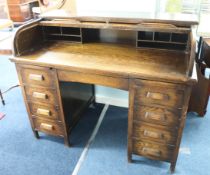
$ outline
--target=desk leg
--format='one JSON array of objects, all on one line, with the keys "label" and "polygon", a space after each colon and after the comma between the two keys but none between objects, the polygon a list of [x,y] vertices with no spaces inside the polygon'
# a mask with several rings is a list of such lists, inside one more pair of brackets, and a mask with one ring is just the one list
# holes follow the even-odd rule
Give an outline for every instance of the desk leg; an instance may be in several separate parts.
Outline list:
[{"label": "desk leg", "polygon": [[174,173],[175,169],[176,163],[171,163],[170,169],[171,173]]},{"label": "desk leg", "polygon": [[[127,154],[128,162],[130,162],[131,164],[132,160],[132,152],[133,154],[132,147],[133,147],[132,143],[132,139],[133,123],[133,118],[134,102],[134,86],[132,85],[130,85],[129,90],[129,104],[128,119],[128,143]],[[132,82],[129,83],[132,84]]]},{"label": "desk leg", "polygon": [[64,138],[64,144],[68,147],[70,147],[70,141],[68,136],[67,136],[65,137]]},{"label": "desk leg", "polygon": [[127,159],[128,157],[128,162],[131,163],[132,163],[132,155],[128,150]]},{"label": "desk leg", "polygon": [[95,85],[92,85],[92,93],[94,98],[93,98],[92,102],[93,106],[96,106],[95,91]]},{"label": "desk leg", "polygon": [[38,131],[33,130],[34,135],[36,139],[39,139],[40,138],[38,132]]}]

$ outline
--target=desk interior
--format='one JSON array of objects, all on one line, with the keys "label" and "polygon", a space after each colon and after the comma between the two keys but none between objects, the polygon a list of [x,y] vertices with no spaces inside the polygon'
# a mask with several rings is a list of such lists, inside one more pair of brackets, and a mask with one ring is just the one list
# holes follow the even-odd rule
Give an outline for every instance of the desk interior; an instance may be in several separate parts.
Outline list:
[{"label": "desk interior", "polygon": [[105,72],[112,72],[117,74],[126,75],[150,77],[152,76],[165,78],[180,79],[184,79],[186,75],[187,66],[187,62],[186,55],[183,51],[172,51],[156,49],[137,49],[131,46],[123,44],[97,43],[87,43],[83,44],[79,43],[56,42],[53,44],[45,43],[41,50],[30,52],[18,58],[19,60],[26,61],[50,64],[51,65],[58,65],[62,66],[75,67],[83,69],[94,70],[99,70]]}]

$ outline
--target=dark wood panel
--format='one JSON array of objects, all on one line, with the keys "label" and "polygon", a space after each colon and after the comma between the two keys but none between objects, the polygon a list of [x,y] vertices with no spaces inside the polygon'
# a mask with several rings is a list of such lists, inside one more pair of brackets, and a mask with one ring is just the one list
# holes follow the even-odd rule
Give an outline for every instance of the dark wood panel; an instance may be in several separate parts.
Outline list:
[{"label": "dark wood panel", "polygon": [[60,93],[62,101],[64,114],[65,118],[65,122],[67,127],[68,132],[70,133],[70,132],[77,123],[81,117],[86,108],[89,107],[90,104],[95,102],[94,86],[90,84],[79,83],[71,82],[60,82],[59,85],[60,89]]},{"label": "dark wood panel", "polygon": [[208,67],[210,67],[210,38],[204,38],[202,52],[203,52],[202,55],[203,58],[202,59],[204,60]]},{"label": "dark wood panel", "polygon": [[189,108],[188,111],[195,112],[197,112],[198,115],[203,117],[206,114],[209,97],[210,91],[210,80],[204,77],[203,72],[206,67],[206,65],[204,65],[201,63],[200,62],[200,67],[196,62],[196,67],[198,78],[198,83],[194,86],[193,86],[191,95],[189,104]]}]

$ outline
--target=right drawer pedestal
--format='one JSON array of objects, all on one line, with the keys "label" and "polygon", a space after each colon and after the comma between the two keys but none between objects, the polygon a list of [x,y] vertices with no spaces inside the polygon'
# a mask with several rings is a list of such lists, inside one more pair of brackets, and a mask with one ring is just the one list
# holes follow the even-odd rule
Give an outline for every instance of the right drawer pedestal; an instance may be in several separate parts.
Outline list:
[{"label": "right drawer pedestal", "polygon": [[181,138],[186,116],[187,106],[189,100],[189,96],[191,87],[183,84],[176,84],[160,82],[141,80],[135,79],[130,84],[129,110],[128,139],[128,160],[131,161],[132,159],[132,154],[143,156],[152,159],[159,160],[169,162],[171,163],[171,171],[173,172],[175,168]]}]

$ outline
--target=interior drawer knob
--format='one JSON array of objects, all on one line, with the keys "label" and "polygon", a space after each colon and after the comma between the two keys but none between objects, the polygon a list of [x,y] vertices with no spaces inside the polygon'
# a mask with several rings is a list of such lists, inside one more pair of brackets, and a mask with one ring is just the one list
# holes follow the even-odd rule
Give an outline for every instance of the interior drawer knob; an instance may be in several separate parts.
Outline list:
[{"label": "interior drawer knob", "polygon": [[45,123],[41,123],[40,126],[41,129],[52,130],[54,129],[53,125],[52,125]]},{"label": "interior drawer knob", "polygon": [[169,98],[170,97],[166,94],[155,92],[147,92],[146,97],[149,98],[150,98],[154,100],[168,100]]},{"label": "interior drawer knob", "polygon": [[50,111],[45,109],[38,108],[37,110],[37,114],[41,115],[50,116]]},{"label": "interior drawer knob", "polygon": [[150,119],[160,121],[166,121],[167,119],[165,114],[156,113],[150,112],[146,112],[145,115],[145,119]]},{"label": "interior drawer knob", "polygon": [[146,154],[148,155],[160,157],[161,155],[161,151],[157,149],[151,148],[143,147],[142,151]]},{"label": "interior drawer knob", "polygon": [[164,134],[162,133],[155,132],[146,130],[144,130],[143,135],[147,137],[150,137],[158,139],[163,139],[164,138]]},{"label": "interior drawer knob", "polygon": [[33,92],[33,97],[36,98],[43,99],[47,99],[47,94],[37,92]]},{"label": "interior drawer knob", "polygon": [[30,80],[41,81],[45,80],[44,79],[44,76],[42,75],[34,74],[30,74],[29,77]]}]

